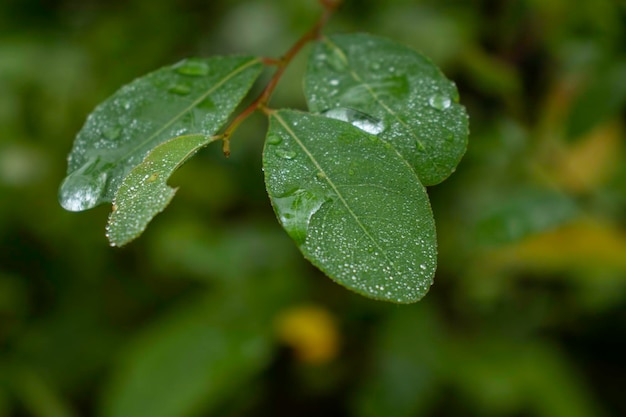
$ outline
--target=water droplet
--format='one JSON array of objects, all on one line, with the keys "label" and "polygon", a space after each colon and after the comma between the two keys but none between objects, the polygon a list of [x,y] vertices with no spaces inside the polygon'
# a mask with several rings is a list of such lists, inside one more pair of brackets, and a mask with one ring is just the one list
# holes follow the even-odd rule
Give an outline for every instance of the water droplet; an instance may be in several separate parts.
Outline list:
[{"label": "water droplet", "polygon": [[267,137],[267,143],[272,145],[276,145],[281,143],[282,142],[282,138],[280,136],[276,135],[271,135]]},{"label": "water droplet", "polygon": [[197,107],[203,109],[207,109],[211,110],[215,108],[216,107],[214,102],[209,98],[207,97],[199,103]]},{"label": "water droplet", "polygon": [[114,140],[118,138],[119,138],[120,135],[122,130],[120,126],[114,126],[116,127],[111,127],[104,129],[103,133],[104,137],[110,140]]},{"label": "water droplet", "polygon": [[68,211],[83,211],[95,207],[106,188],[107,174],[104,170],[105,168],[99,157],[92,157],[83,166],[73,172],[65,178],[60,187],[58,196],[61,206]]},{"label": "water droplet", "polygon": [[174,66],[175,69],[179,74],[193,76],[205,76],[209,73],[209,69],[208,65],[205,61],[198,59],[192,59],[194,58],[182,61]]},{"label": "water droplet", "polygon": [[280,148],[282,149],[277,149],[276,152],[275,152],[278,157],[289,160],[294,159],[296,156],[296,152],[287,150]]},{"label": "water droplet", "polygon": [[132,105],[130,101],[124,100],[126,101],[121,102],[121,103],[125,110],[130,110],[130,109]]},{"label": "water droplet", "polygon": [[329,84],[333,86],[337,86],[339,84],[339,80],[337,79],[331,79],[329,82]]},{"label": "water droplet", "polygon": [[370,65],[370,69],[373,71],[379,71],[381,68],[381,64],[377,62],[372,62]]},{"label": "water droplet", "polygon": [[451,99],[447,96],[439,94],[434,94],[429,98],[428,103],[431,107],[436,109],[439,110],[444,110],[450,107],[451,105]]},{"label": "water droplet", "polygon": [[326,180],[327,176],[326,178],[326,175],[322,172],[321,171],[317,173],[316,176],[319,180]]},{"label": "water droplet", "polygon": [[290,236],[299,244],[303,244],[306,239],[310,221],[312,217],[328,199],[322,190],[313,190],[295,189],[279,197],[273,197],[273,203],[280,220],[283,226]]},{"label": "water droplet", "polygon": [[384,125],[383,121],[375,118],[357,110],[350,108],[338,107],[321,113],[326,117],[351,123],[354,126],[368,133],[375,135],[381,133],[384,129]]},{"label": "water droplet", "polygon": [[186,84],[182,84],[178,83],[180,84],[175,84],[169,87],[168,90],[171,93],[179,95],[188,95],[191,91],[191,86],[190,86]]}]

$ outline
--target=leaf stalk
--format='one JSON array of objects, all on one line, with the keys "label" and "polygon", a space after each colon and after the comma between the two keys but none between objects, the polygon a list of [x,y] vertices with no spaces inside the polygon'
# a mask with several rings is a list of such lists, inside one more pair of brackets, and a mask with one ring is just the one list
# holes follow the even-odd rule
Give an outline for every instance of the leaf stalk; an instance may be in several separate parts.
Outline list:
[{"label": "leaf stalk", "polygon": [[257,98],[236,117],[228,126],[222,135],[223,147],[223,153],[226,157],[230,157],[230,138],[239,125],[257,110],[261,109],[268,116],[270,111],[267,105],[274,91],[288,66],[301,50],[310,42],[320,38],[322,30],[332,15],[340,4],[342,0],[318,0],[324,9],[320,17],[310,29],[299,38],[283,56],[277,59],[264,57],[259,59],[263,64],[269,66],[276,66],[277,68],[271,79]]}]

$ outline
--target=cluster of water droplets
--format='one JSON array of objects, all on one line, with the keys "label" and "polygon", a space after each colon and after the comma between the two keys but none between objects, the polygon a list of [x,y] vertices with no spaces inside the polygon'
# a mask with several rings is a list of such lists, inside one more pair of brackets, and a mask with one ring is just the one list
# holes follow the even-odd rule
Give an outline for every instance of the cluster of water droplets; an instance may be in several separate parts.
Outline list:
[{"label": "cluster of water droplets", "polygon": [[[109,194],[115,190],[121,181],[118,176],[142,159],[160,137],[141,143],[147,138],[151,138],[158,129],[155,120],[168,115],[162,108],[155,105],[161,98],[160,92],[164,91],[177,96],[185,96],[192,92],[194,78],[203,77],[209,74],[210,68],[205,59],[187,59],[167,69],[160,70],[123,87],[110,99],[104,102],[89,116],[75,143],[69,168],[73,169],[61,184],[58,195],[60,204],[66,209],[72,211],[86,210],[112,198]],[[194,112],[187,112],[179,125],[173,125],[163,136],[174,137],[188,133],[187,126],[194,126]],[[207,103],[202,102],[197,106],[214,108],[214,104],[207,98]]]},{"label": "cluster of water droplets", "polygon": [[[208,65],[204,60],[191,58],[182,61],[172,67],[173,71],[177,74],[189,77],[203,77],[209,74],[210,69]],[[174,82],[169,84],[167,89],[170,93],[181,96],[189,95],[193,89],[192,83],[184,79],[179,79]]]}]

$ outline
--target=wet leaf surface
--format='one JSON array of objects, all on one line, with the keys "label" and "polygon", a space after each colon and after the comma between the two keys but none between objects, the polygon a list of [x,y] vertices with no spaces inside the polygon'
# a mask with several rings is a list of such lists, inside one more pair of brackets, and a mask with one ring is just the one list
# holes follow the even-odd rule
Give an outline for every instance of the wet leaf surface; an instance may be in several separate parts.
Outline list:
[{"label": "wet leaf surface", "polygon": [[154,147],[174,137],[194,134],[208,136],[216,134],[232,112],[247,93],[263,67],[255,57],[214,57],[206,59],[191,58],[158,70],[138,79],[123,87],[102,103],[91,113],[76,139],[68,160],[68,173],[59,190],[59,201],[64,208],[71,211],[82,211],[113,200],[116,191],[129,171],[139,164]]},{"label": "wet leaf surface", "polygon": [[318,115],[286,110],[272,113],[263,158],[267,190],[281,224],[295,241],[306,258],[337,282],[359,293],[372,298],[402,303],[414,302],[423,297],[430,287],[436,264],[436,240],[433,216],[425,190],[412,170],[393,148],[375,136],[346,122]]},{"label": "wet leaf surface", "polygon": [[211,138],[197,135],[177,137],[156,147],[147,157],[126,176],[118,190],[114,200],[112,212],[107,227],[107,236],[112,246],[122,246],[140,235],[154,216],[164,210],[174,196],[176,190],[168,186],[166,182],[172,173],[199,149],[211,142]]},{"label": "wet leaf surface", "polygon": [[424,185],[433,185],[442,181],[452,173],[466,150],[468,131],[468,118],[463,106],[459,104],[459,96],[455,85],[445,77],[439,69],[426,58],[407,47],[386,39],[365,34],[335,35],[319,41],[310,57],[305,80],[305,92],[310,110],[314,112],[331,112],[338,108],[352,109],[379,121],[380,139],[392,145],[397,151],[414,169]]}]

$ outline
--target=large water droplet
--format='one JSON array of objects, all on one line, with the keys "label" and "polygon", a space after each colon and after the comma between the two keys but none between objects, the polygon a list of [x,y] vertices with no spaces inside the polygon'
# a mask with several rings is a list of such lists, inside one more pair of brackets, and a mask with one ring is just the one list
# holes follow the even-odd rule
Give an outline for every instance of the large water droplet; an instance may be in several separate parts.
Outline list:
[{"label": "large water droplet", "polygon": [[367,114],[351,108],[339,107],[321,113],[326,117],[351,123],[354,126],[370,134],[377,135],[383,131],[385,127],[383,121],[375,118]]},{"label": "large water droplet", "polygon": [[206,76],[209,72],[209,67],[206,62],[201,60],[192,58],[183,61],[179,63],[174,67],[176,71],[180,74],[192,76]]},{"label": "large water droplet", "polygon": [[109,127],[105,129],[104,129],[103,133],[104,137],[110,140],[114,140],[118,138],[119,138],[120,135],[122,130],[121,127],[117,126],[112,126],[114,127]]},{"label": "large water droplet", "polygon": [[107,173],[102,170],[103,166],[100,162],[100,158],[95,157],[88,160],[84,165],[67,176],[60,186],[58,198],[60,203],[63,208],[69,211],[83,211],[95,207],[105,190],[107,178]]},{"label": "large water droplet", "polygon": [[280,136],[276,135],[271,135],[267,137],[267,143],[272,145],[276,145],[281,143],[282,142],[282,138]]},{"label": "large water droplet", "polygon": [[289,235],[300,245],[305,242],[311,218],[329,198],[320,190],[313,190],[295,189],[279,197],[274,197],[273,202],[274,206],[282,224]]},{"label": "large water droplet", "polygon": [[279,158],[290,160],[296,157],[296,152],[288,150],[282,149],[277,149],[275,153]]},{"label": "large water droplet", "polygon": [[169,92],[174,94],[181,95],[188,95],[191,91],[191,86],[181,83],[171,85],[168,89]]},{"label": "large water droplet", "polygon": [[451,101],[450,97],[440,94],[434,94],[429,98],[428,103],[431,107],[436,109],[439,110],[444,110],[450,107],[451,105]]},{"label": "large water droplet", "polygon": [[198,108],[210,110],[215,109],[215,104],[211,99],[207,97],[198,104]]}]

